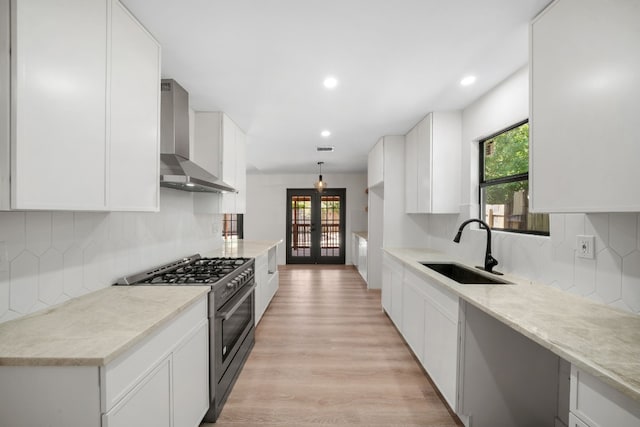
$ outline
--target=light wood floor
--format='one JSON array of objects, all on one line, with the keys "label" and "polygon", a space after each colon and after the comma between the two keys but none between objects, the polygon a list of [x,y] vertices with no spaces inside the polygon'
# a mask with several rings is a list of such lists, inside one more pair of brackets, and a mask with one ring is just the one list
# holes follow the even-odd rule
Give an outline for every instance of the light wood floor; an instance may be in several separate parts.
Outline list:
[{"label": "light wood floor", "polygon": [[433,426],[445,427],[462,425],[448,410],[388,318],[381,310],[379,291],[367,291],[366,284],[352,266],[286,266],[280,269],[280,288],[256,330],[256,344],[216,424],[202,424],[207,427],[268,426],[316,426],[320,424],[335,426]]}]

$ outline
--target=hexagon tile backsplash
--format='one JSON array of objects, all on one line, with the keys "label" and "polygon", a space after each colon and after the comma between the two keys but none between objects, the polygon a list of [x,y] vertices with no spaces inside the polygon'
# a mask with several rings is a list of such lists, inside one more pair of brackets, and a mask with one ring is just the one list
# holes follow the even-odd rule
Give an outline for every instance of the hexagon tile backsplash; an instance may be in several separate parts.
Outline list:
[{"label": "hexagon tile backsplash", "polygon": [[[0,212],[0,323],[111,285],[120,277],[194,253],[208,251],[222,245],[221,237],[211,230],[220,230],[221,214],[194,214],[192,194],[162,189],[161,213],[112,212],[108,213],[63,212]],[[500,261],[499,270],[553,286],[621,309],[640,314],[640,215],[634,213],[608,214],[554,214],[550,216],[551,236],[547,237],[493,233],[493,254]],[[431,215],[426,219],[425,240],[430,247],[459,256],[471,263],[477,263],[484,252],[485,231],[468,231],[462,244],[456,245],[451,241],[461,221],[457,215]],[[595,239],[595,259],[583,259],[576,256],[576,235],[593,235]]]},{"label": "hexagon tile backsplash", "polygon": [[211,231],[221,229],[216,225],[223,217],[216,214],[194,214],[192,194],[161,189],[161,211],[157,213],[114,212],[108,213],[82,212],[0,212],[0,323],[16,318],[113,284],[118,278],[194,253],[209,251],[222,245],[221,237]]},{"label": "hexagon tile backsplash", "polygon": [[[596,214],[550,214],[550,237],[494,232],[492,242],[493,255],[501,262],[496,269],[538,282],[546,284],[631,312],[640,314],[640,215],[635,213],[600,213]],[[484,253],[485,231],[469,232],[463,244],[456,245],[451,241],[462,219],[457,216],[448,215],[430,219],[428,230],[430,247],[463,257],[471,263],[479,263]],[[593,235],[595,239],[595,259],[578,258],[576,242],[578,235]]]}]

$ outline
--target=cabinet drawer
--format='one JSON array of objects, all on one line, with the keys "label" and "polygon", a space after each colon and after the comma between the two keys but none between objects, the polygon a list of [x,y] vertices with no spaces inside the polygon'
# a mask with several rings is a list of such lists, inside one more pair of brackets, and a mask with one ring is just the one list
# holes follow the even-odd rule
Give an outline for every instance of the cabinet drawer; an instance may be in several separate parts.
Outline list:
[{"label": "cabinet drawer", "polygon": [[423,293],[432,305],[436,308],[453,323],[457,324],[458,320],[458,297],[448,291],[442,286],[435,283],[430,283],[428,279],[417,275],[407,268],[405,275],[412,277],[411,282],[420,284]]},{"label": "cabinet drawer", "polygon": [[157,368],[146,376],[138,386],[133,389],[129,394],[110,411],[103,416],[103,427],[171,427],[170,367],[169,360],[165,359]]},{"label": "cabinet drawer", "polygon": [[154,333],[107,365],[101,368],[101,406],[102,412],[107,412],[119,401],[123,398],[126,393],[170,354],[180,340],[191,332],[203,319],[207,319],[207,300],[204,296],[167,325]]},{"label": "cabinet drawer", "polygon": [[623,427],[636,427],[640,425],[640,404],[589,374],[572,365],[571,369],[570,392],[570,411],[589,427],[606,427],[610,426]]}]

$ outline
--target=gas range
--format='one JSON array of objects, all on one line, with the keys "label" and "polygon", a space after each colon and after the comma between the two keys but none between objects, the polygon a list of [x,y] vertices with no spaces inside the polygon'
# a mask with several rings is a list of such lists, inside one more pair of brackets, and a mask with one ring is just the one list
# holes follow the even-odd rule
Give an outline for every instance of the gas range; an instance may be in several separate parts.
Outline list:
[{"label": "gas range", "polygon": [[174,286],[188,286],[199,285],[212,287],[208,297],[209,342],[210,407],[204,418],[204,422],[215,422],[255,342],[254,330],[255,326],[255,303],[254,299],[255,279],[254,258],[203,258],[198,254],[190,256],[144,272],[121,278],[115,285]]}]

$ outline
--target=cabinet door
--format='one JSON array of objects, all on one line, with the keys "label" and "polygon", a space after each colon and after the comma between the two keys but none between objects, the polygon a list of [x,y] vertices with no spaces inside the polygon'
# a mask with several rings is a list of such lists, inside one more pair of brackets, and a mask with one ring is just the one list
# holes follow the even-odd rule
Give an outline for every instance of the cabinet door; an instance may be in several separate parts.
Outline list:
[{"label": "cabinet door", "polygon": [[236,178],[235,187],[238,192],[236,195],[235,208],[235,213],[242,214],[246,213],[246,135],[240,128],[236,128]]},{"label": "cabinet door", "polygon": [[570,413],[585,421],[589,427],[604,427],[608,426],[625,427],[636,427],[640,425],[640,404],[634,400],[589,374],[572,364],[570,382]]},{"label": "cabinet door", "polygon": [[119,1],[113,0],[112,5],[111,44],[110,113],[109,210],[157,211],[159,204],[159,157],[160,47],[153,38],[123,6]]},{"label": "cabinet door", "polygon": [[401,266],[393,266],[391,273],[391,318],[397,327],[401,332],[403,329],[402,319],[403,303],[403,275]]},{"label": "cabinet door", "polygon": [[438,111],[432,113],[431,131],[431,186],[431,198],[430,213],[458,213],[460,209],[461,156],[462,126],[462,115],[460,111]]},{"label": "cabinet door", "polygon": [[424,319],[424,309],[423,296],[420,290],[419,280],[409,272],[405,272],[403,288],[402,332],[405,339],[420,362],[423,360],[423,351],[424,329],[425,322]]},{"label": "cabinet door", "polygon": [[171,382],[170,373],[169,359],[165,359],[160,366],[145,377],[138,386],[130,392],[111,410],[103,416],[103,427],[172,427],[170,386]]},{"label": "cabinet door", "polygon": [[194,112],[194,132],[192,158],[197,164],[217,177],[222,178],[222,149],[221,140],[222,112]]},{"label": "cabinet door", "polygon": [[357,264],[358,270],[361,275],[366,282],[367,280],[368,274],[367,270],[368,266],[368,242],[363,238],[358,238],[358,260]]},{"label": "cabinet door", "polygon": [[433,113],[431,113],[417,124],[417,159],[418,164],[417,173],[417,212],[431,212],[432,161],[432,123]]},{"label": "cabinet door", "polygon": [[255,315],[256,323],[258,323],[262,316],[266,307],[266,302],[269,298],[268,279],[269,279],[267,259],[267,255],[265,254],[255,258],[255,279],[256,283],[255,296]]},{"label": "cabinet door", "polygon": [[457,297],[433,286],[428,286],[429,295],[424,298],[424,350],[423,365],[442,394],[452,408],[456,408],[458,346]]},{"label": "cabinet door", "polygon": [[268,272],[268,277],[267,296],[265,299],[265,305],[264,309],[266,309],[277,292],[279,285],[279,271]]},{"label": "cabinet door", "polygon": [[561,0],[555,2],[534,20],[531,27],[530,65],[531,109],[530,178],[531,212],[605,212],[640,211],[640,169],[637,164],[640,157],[640,127],[636,124],[640,111],[640,38],[639,1]]},{"label": "cabinet door", "polygon": [[236,130],[237,126],[226,114],[222,114],[222,178],[227,184],[234,186],[236,183],[236,159],[237,153],[236,144]]},{"label": "cabinet door", "polygon": [[384,164],[383,139],[380,139],[368,154],[368,187],[372,187],[382,183],[383,179]]},{"label": "cabinet door", "polygon": [[352,264],[356,267],[358,267],[359,257],[359,238],[356,234],[352,234],[351,241],[351,258]]},{"label": "cabinet door", "polygon": [[204,321],[186,341],[173,352],[173,384],[174,426],[198,427],[209,406],[209,354],[208,341],[209,333],[208,322]]},{"label": "cabinet door", "polygon": [[406,135],[405,142],[405,213],[418,213],[418,129],[417,125]]},{"label": "cabinet door", "polygon": [[393,273],[390,260],[387,259],[388,255],[384,255],[382,273],[381,300],[382,307],[384,311],[386,311],[388,315],[391,315],[391,298],[392,280]]},{"label": "cabinet door", "polygon": [[12,209],[29,209],[104,210],[106,206],[105,178],[106,174],[106,128],[107,12],[108,0],[68,0],[63,3],[49,0],[21,0],[12,2],[15,15],[12,49],[15,69],[12,85],[14,120],[12,135]]},{"label": "cabinet door", "polygon": [[[222,177],[223,181],[237,189],[237,181],[236,177],[238,148],[237,147],[237,125],[223,112],[222,117]],[[222,213],[236,213],[237,193],[223,193],[221,199],[221,209]]]}]

